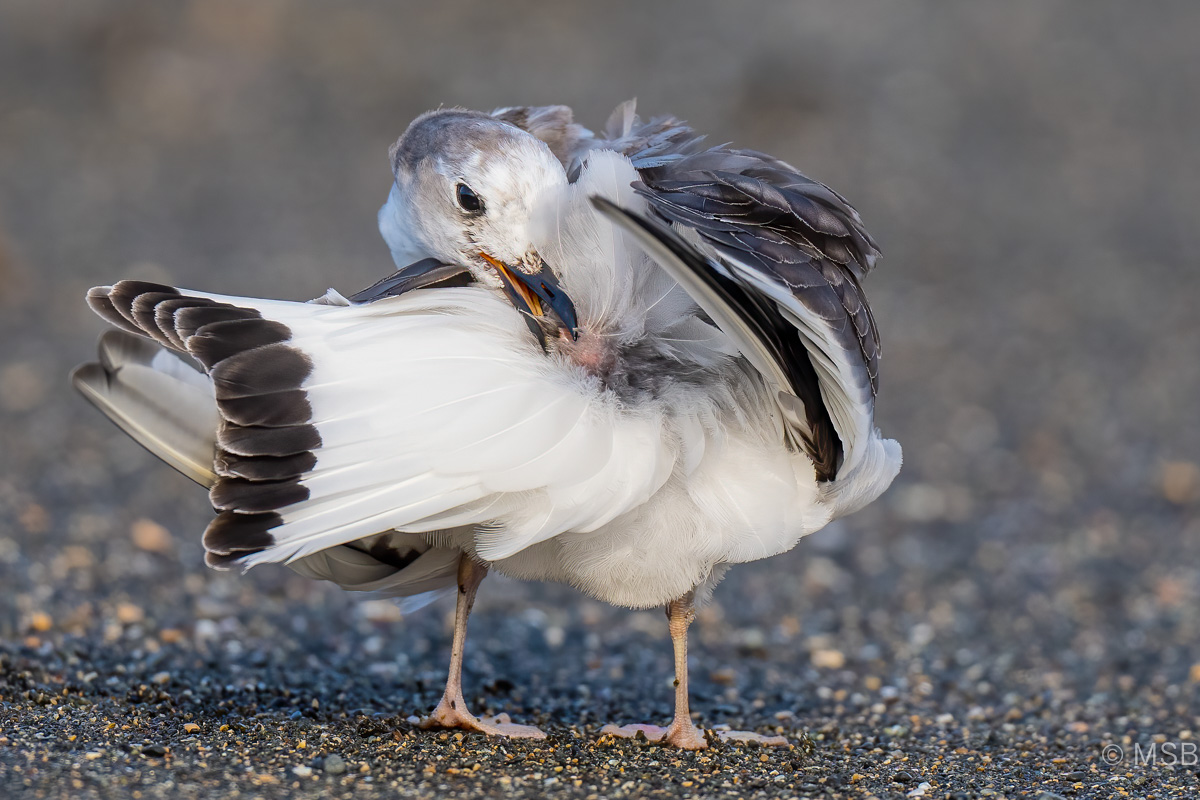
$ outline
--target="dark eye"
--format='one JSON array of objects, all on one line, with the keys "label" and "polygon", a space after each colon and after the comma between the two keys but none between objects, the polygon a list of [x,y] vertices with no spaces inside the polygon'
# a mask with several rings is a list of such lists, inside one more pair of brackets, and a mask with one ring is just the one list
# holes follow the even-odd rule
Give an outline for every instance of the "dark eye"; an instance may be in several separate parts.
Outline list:
[{"label": "dark eye", "polygon": [[458,183],[456,189],[456,198],[459,205],[463,210],[472,213],[481,213],[483,210],[483,202],[475,193],[471,188],[462,183]]}]

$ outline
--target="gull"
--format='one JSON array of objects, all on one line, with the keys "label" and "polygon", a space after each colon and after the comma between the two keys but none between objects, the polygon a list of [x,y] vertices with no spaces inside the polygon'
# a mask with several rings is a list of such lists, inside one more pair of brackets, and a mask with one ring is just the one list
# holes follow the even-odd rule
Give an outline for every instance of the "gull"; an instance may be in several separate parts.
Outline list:
[{"label": "gull", "polygon": [[[422,726],[463,728],[499,736],[542,738],[539,729],[469,712],[460,680],[468,618],[480,583],[490,569],[520,580],[563,582],[617,607],[665,607],[675,655],[675,716],[670,726],[608,725],[600,732],[700,750],[715,739],[695,726],[688,703],[687,632],[696,610],[731,566],[786,553],[803,537],[873,502],[901,468],[901,449],[874,427],[880,339],[861,284],[880,254],[854,208],[835,191],[764,153],[704,144],[702,136],[672,116],[642,121],[631,102],[618,107],[599,134],[581,127],[566,106],[504,108],[491,113],[445,108],[418,117],[389,151],[393,182],[378,222],[398,271],[350,298],[332,290],[310,303],[228,296],[128,280],[90,290],[87,303],[115,328],[100,339],[100,359],[74,372],[75,386],[134,439],[208,490],[216,515],[203,534],[207,565],[221,570],[280,561],[305,576],[401,600],[407,610],[457,591],[450,669],[443,698]],[[719,737],[783,744],[783,738],[724,731]]]}]

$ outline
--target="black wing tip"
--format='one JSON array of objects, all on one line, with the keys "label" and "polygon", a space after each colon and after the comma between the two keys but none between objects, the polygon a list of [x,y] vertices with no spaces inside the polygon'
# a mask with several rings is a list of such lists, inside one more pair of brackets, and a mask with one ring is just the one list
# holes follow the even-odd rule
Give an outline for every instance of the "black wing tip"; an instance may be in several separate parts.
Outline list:
[{"label": "black wing tip", "polygon": [[284,427],[309,424],[312,419],[312,408],[306,392],[300,389],[294,389],[248,397],[221,399],[217,404],[222,417],[232,424],[245,427]]},{"label": "black wing tip", "polygon": [[126,332],[143,336],[145,335],[136,324],[122,315],[114,304],[110,296],[111,287],[93,287],[86,296],[86,302],[93,312],[111,325]]},{"label": "black wing tip", "polygon": [[290,341],[293,333],[284,323],[263,319],[256,312],[241,319],[224,319],[199,325],[192,336],[186,340],[187,350],[208,369],[225,360],[256,348]]},{"label": "black wing tip", "polygon": [[305,352],[282,342],[278,342],[242,351],[215,364],[209,373],[213,381],[216,399],[220,401],[300,389],[313,371],[313,362]]},{"label": "black wing tip", "polygon": [[123,279],[112,285],[109,289],[109,297],[134,298],[141,294],[150,293],[161,293],[176,296],[180,295],[180,291],[176,288],[165,284],[134,279]]}]

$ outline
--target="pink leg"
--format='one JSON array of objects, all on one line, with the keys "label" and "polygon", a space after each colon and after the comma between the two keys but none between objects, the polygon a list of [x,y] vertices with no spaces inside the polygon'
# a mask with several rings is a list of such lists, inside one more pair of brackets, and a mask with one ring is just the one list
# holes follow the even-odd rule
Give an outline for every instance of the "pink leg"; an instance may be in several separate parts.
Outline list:
[{"label": "pink leg", "polygon": [[546,735],[536,727],[511,723],[507,714],[501,714],[491,718],[476,718],[466,707],[462,691],[462,665],[468,618],[473,605],[477,590],[487,573],[487,567],[475,561],[464,553],[459,561],[458,578],[459,591],[457,603],[451,659],[447,683],[443,696],[436,709],[419,723],[421,728],[460,728],[487,734],[515,738],[543,739]]},{"label": "pink leg", "polygon": [[[610,735],[623,738],[634,738],[640,734],[650,741],[661,742],[686,750],[698,750],[708,748],[708,743],[702,731],[695,726],[690,715],[688,691],[687,630],[695,616],[693,592],[689,592],[683,598],[671,602],[666,608],[675,657],[675,714],[672,724],[665,729],[658,726],[642,724],[632,724],[619,727],[610,724],[601,729],[601,735]],[[754,741],[766,746],[787,746],[787,741],[781,736],[765,737],[753,732],[731,731],[713,732],[721,741]]]}]

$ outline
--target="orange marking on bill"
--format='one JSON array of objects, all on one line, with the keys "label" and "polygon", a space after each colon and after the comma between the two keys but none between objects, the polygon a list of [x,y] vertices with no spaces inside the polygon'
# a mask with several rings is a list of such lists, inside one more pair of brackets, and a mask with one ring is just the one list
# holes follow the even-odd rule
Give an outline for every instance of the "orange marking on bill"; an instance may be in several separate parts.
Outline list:
[{"label": "orange marking on bill", "polygon": [[481,257],[497,270],[500,275],[525,301],[534,315],[543,316],[543,311],[539,297],[530,292],[524,283],[513,275],[511,270],[503,263],[484,252],[479,252]]}]

